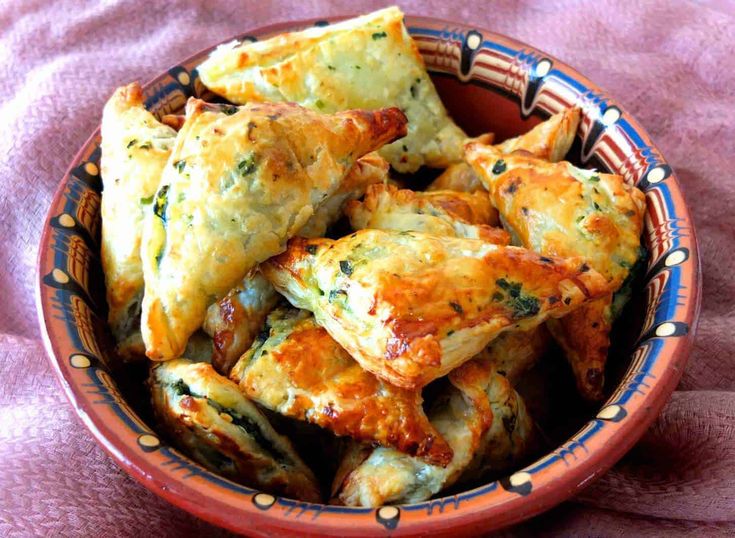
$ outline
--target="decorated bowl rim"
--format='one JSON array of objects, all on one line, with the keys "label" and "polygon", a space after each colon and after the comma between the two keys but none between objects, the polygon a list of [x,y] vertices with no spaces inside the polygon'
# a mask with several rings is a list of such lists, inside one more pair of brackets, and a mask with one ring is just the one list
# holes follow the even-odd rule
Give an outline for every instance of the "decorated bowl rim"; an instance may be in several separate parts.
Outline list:
[{"label": "decorated bowl rim", "polygon": [[[77,153],[54,194],[44,225],[38,253],[36,304],[46,352],[65,393],[84,425],[121,468],[150,490],[178,506],[210,522],[240,532],[264,532],[260,524],[279,531],[312,534],[362,535],[383,533],[408,534],[428,531],[448,533],[463,529],[494,529],[510,525],[540,512],[574,495],[614,464],[639,439],[667,401],[680,378],[693,343],[701,301],[701,273],[693,221],[677,179],[643,128],[603,90],[572,68],[545,52],[503,35],[463,23],[406,14],[407,25],[416,39],[434,35],[450,42],[460,40],[463,54],[469,49],[470,67],[477,50],[511,49],[531,62],[524,97],[535,82],[534,73],[542,73],[541,84],[553,71],[579,85],[600,102],[599,115],[586,130],[587,139],[597,128],[595,148],[612,124],[604,120],[608,109],[616,111],[615,126],[624,117],[637,149],[646,149],[652,157],[647,169],[639,174],[637,184],[645,191],[649,209],[662,207],[665,230],[675,237],[648,238],[662,241],[661,253],[651,255],[646,279],[648,288],[662,273],[670,277],[650,293],[673,293],[675,307],[665,312],[672,318],[658,319],[660,303],[652,318],[646,320],[630,366],[619,387],[596,415],[562,446],[508,477],[455,495],[414,504],[376,508],[354,508],[308,503],[276,497],[231,483],[207,471],[164,444],[148,426],[142,423],[121,398],[111,378],[88,351],[62,355],[60,348],[71,336],[51,310],[51,293],[69,282],[71,276],[53,264],[51,237],[64,214],[57,211],[73,178],[100,137],[99,125]],[[174,68],[202,57],[218,45],[250,35],[265,36],[327,22],[322,17],[271,24],[231,37],[191,55]],[[647,360],[662,367],[651,380],[651,370],[637,371],[642,380],[628,395],[624,389],[634,372],[634,365]],[[589,452],[581,438],[597,435],[607,429],[604,444]],[[136,445],[120,438],[112,426],[136,429]],[[171,460],[169,466],[154,463],[146,456],[165,452]],[[144,92],[169,76],[173,67],[144,84]],[[87,388],[92,385],[106,405],[96,408]],[[86,370],[90,383],[84,385],[74,375]],[[656,342],[643,357],[635,355],[648,342]],[[117,406],[110,425],[101,414]],[[674,290],[666,288],[676,270],[679,274]],[[635,399],[635,412],[628,412],[625,403]],[[335,22],[349,17],[337,16],[328,19]],[[74,219],[74,230],[81,225]]]}]

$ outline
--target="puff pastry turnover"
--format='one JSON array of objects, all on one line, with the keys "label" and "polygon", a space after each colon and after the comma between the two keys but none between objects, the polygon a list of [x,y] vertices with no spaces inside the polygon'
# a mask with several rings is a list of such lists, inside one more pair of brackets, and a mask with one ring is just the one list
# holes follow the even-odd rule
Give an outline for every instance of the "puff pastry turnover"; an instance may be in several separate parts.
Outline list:
[{"label": "puff pastry turnover", "polygon": [[452,451],[425,416],[420,392],[398,388],[382,381],[366,371],[317,324],[310,312],[281,306],[271,313],[260,336],[234,367],[230,376],[246,395],[264,407],[290,417],[314,423],[339,435],[393,447],[437,465],[447,465],[452,457]]},{"label": "puff pastry turnover", "polygon": [[145,350],[139,327],[144,285],[143,273],[140,256],[140,248],[145,208],[151,204],[177,133],[158,121],[144,106],[141,88],[137,82],[116,90],[104,108],[101,131],[101,173],[104,187],[101,201],[102,231],[101,257],[105,278],[109,310],[108,321],[118,345],[119,354],[125,358],[144,357]]},{"label": "puff pastry turnover", "polygon": [[141,327],[148,357],[157,360],[174,358],[180,355],[190,334],[202,325],[208,306],[226,294],[258,263],[283,250],[287,239],[297,233],[322,203],[337,190],[358,158],[405,134],[406,118],[397,108],[372,111],[348,111],[330,115],[317,114],[294,104],[259,104],[236,107],[209,106],[197,99],[190,99],[187,105],[187,116],[165,169],[151,209],[145,219],[142,252],[145,287]]},{"label": "puff pastry turnover", "polygon": [[[272,310],[280,296],[266,279],[257,270],[244,278],[238,286],[229,291],[227,295],[208,308],[204,324],[205,331],[213,338],[214,346],[212,357],[212,363],[216,370],[224,375],[228,375],[231,368],[244,352],[249,348],[262,326],[268,313]],[[318,237],[324,235],[327,230],[342,214],[343,207],[347,201],[363,196],[367,185],[387,180],[388,163],[376,154],[372,153],[360,158],[353,167],[335,194],[330,197],[321,205],[298,233],[302,237]]]},{"label": "puff pastry turnover", "polygon": [[264,41],[249,43],[234,42],[217,48],[204,63],[197,68],[203,83],[214,92],[235,103],[247,103],[255,101],[294,102],[319,112],[334,112],[347,109],[375,109],[392,106],[400,107],[409,119],[408,135],[399,142],[386,146],[380,152],[397,171],[413,172],[423,165],[442,167],[462,159],[461,145],[467,136],[449,117],[427,73],[422,57],[404,25],[402,12],[395,6],[360,17],[322,27],[315,27],[299,32],[282,34]]},{"label": "puff pastry turnover", "polygon": [[297,238],[291,241],[286,252],[261,265],[261,271],[293,305],[313,311],[318,323],[367,370],[395,385],[410,388],[420,387],[470,359],[503,331],[509,329],[530,329],[548,318],[562,316],[589,300],[607,292],[605,279],[578,260],[543,257],[521,248],[501,246],[474,239],[443,237],[415,232],[396,232],[377,230],[361,230],[338,240]]},{"label": "puff pastry turnover", "polygon": [[[514,151],[525,151],[536,157],[553,162],[561,161],[569,151],[581,118],[581,109],[574,107],[559,112],[522,135],[505,141],[494,146],[501,153],[510,153]],[[480,179],[469,164],[463,161],[450,166],[428,186],[427,191],[442,190],[451,190],[467,192],[472,192],[485,189]],[[478,144],[490,145],[490,141],[477,139]]]},{"label": "puff pastry turnover", "polygon": [[419,192],[406,189],[399,189],[391,185],[378,184],[369,187],[362,202],[354,201],[347,204],[345,211],[353,228],[357,230],[367,228],[402,231],[414,231],[441,235],[479,239],[498,244],[508,244],[510,239],[506,231],[488,225],[497,223],[497,213],[491,205],[486,192],[479,192],[470,193],[451,191]]},{"label": "puff pastry turnover", "polygon": [[380,447],[372,450],[364,446],[353,445],[344,457],[332,488],[336,502],[350,506],[376,507],[387,504],[413,503],[423,501],[474,473],[475,480],[490,472],[496,473],[506,469],[524,455],[531,438],[533,425],[522,400],[505,377],[497,373],[493,365],[488,361],[472,360],[451,373],[449,377],[451,383],[432,405],[429,415],[431,422],[452,447],[454,455],[448,466],[442,468],[390,448]]},{"label": "puff pastry turnover", "polygon": [[202,465],[235,481],[273,493],[311,502],[320,502],[319,487],[313,474],[294,450],[289,440],[276,432],[256,406],[244,397],[233,382],[217,374],[209,364],[191,362],[185,359],[177,359],[156,365],[152,368],[149,382],[154,412],[161,425],[178,445]]},{"label": "puff pastry turnover", "polygon": [[602,395],[605,362],[609,345],[609,333],[612,323],[612,294],[621,287],[640,255],[640,239],[645,208],[645,197],[638,189],[625,183],[621,176],[579,169],[567,162],[551,163],[520,153],[502,154],[497,148],[468,143],[466,156],[490,192],[493,204],[497,207],[505,227],[511,232],[514,242],[543,255],[569,257],[578,256],[606,278],[610,290],[599,301],[591,303],[562,320],[550,323],[549,328],[566,353],[574,371],[581,394],[590,399],[599,399]]}]

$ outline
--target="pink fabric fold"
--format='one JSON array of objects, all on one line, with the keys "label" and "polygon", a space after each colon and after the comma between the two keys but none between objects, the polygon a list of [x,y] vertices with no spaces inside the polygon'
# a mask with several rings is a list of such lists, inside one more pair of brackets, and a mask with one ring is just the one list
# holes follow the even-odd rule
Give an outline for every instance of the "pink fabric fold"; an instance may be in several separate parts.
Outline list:
[{"label": "pink fabric fold", "polygon": [[[138,0],[105,2],[45,2],[30,0],[0,3],[0,194],[0,298],[0,535],[100,536],[104,535],[215,536],[227,534],[158,499],[119,470],[76,419],[50,369],[42,346],[34,306],[35,262],[43,219],[56,187],[72,157],[100,120],[102,105],[115,87],[135,79],[145,81],[196,51],[242,31],[278,21],[370,11],[387,2],[317,1],[291,3],[199,1],[176,6]],[[399,3],[409,13],[466,21],[524,40],[568,62],[611,93],[647,128],[682,182],[697,225],[704,273],[703,308],[696,345],[677,392],[641,442],[617,465],[575,499],[508,531],[507,535],[672,536],[695,534],[710,536],[735,534],[735,338],[731,323],[735,315],[735,181],[732,170],[735,147],[735,6],[729,1],[670,2],[576,1],[465,3],[414,0]]]}]

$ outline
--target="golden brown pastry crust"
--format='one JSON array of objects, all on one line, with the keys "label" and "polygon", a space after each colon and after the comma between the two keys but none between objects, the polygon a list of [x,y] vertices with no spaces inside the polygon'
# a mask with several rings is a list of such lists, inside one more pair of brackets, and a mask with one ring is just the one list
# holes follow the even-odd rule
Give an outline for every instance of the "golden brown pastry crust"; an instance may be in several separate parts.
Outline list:
[{"label": "golden brown pastry crust", "polygon": [[[516,384],[520,377],[534,366],[537,362],[547,351],[551,343],[551,337],[545,325],[540,325],[528,331],[507,331],[494,340],[482,351],[474,359],[483,361],[493,365],[498,373],[506,377],[512,385]],[[579,309],[566,316],[574,315]]]},{"label": "golden brown pastry crust", "polygon": [[319,487],[313,474],[300,458],[287,438],[278,434],[259,410],[239,392],[236,385],[226,378],[218,375],[209,364],[190,362],[184,358],[156,364],[152,369],[149,382],[154,413],[161,426],[168,434],[173,442],[204,466],[240,483],[276,494],[311,502],[320,502]]},{"label": "golden brown pastry crust", "polygon": [[505,329],[531,329],[549,317],[561,317],[585,302],[608,292],[604,278],[578,260],[543,257],[521,248],[499,246],[479,240],[442,237],[414,232],[393,232],[377,230],[361,230],[340,240],[298,238],[291,241],[286,252],[261,265],[262,272],[293,305],[313,311],[318,323],[367,370],[395,385],[411,388],[421,387],[473,357]]},{"label": "golden brown pastry crust", "polygon": [[555,114],[526,133],[496,145],[496,149],[503,153],[511,153],[515,151],[524,151],[535,157],[551,162],[557,162],[563,160],[572,145],[581,117],[581,109],[577,107],[572,107]]},{"label": "golden brown pastry crust", "polygon": [[505,470],[524,456],[532,435],[533,424],[520,396],[515,392],[505,376],[498,374],[490,361],[471,360],[452,372],[449,377],[451,383],[432,405],[429,414],[431,422],[449,443],[455,454],[446,468],[435,466],[392,449],[383,447],[372,450],[356,443],[345,453],[332,487],[333,502],[350,506],[376,507],[387,504],[412,503],[424,501],[459,481],[476,481],[489,474]]},{"label": "golden brown pastry crust", "polygon": [[423,412],[421,393],[396,387],[384,382],[367,372],[316,323],[311,313],[282,307],[274,310],[268,317],[265,328],[256,342],[241,358],[233,369],[230,376],[246,395],[261,405],[283,415],[313,423],[330,430],[337,435],[394,447],[401,451],[421,458],[435,465],[447,466],[452,457],[452,450],[431,425]]},{"label": "golden brown pastry crust", "polygon": [[105,276],[108,308],[108,322],[116,339],[118,352],[125,360],[144,356],[145,350],[139,328],[144,285],[140,251],[144,212],[150,204],[159,184],[161,174],[173,146],[176,132],[161,123],[145,109],[141,86],[137,82],[117,89],[105,106],[102,119],[101,172],[104,187],[101,204],[102,226],[101,258]]},{"label": "golden brown pastry crust", "polygon": [[375,109],[392,106],[400,107],[409,118],[408,135],[399,142],[385,147],[380,153],[400,172],[413,172],[423,165],[442,168],[461,159],[465,134],[449,117],[433,85],[417,47],[403,24],[403,13],[395,6],[363,16],[322,27],[314,27],[298,32],[281,34],[269,39],[252,43],[231,43],[218,48],[197,68],[202,81],[209,89],[235,103],[265,102],[294,102],[316,111],[329,113],[349,109]]},{"label": "golden brown pastry crust", "polygon": [[610,310],[613,292],[620,288],[640,255],[640,239],[645,209],[645,196],[636,188],[625,183],[621,176],[578,169],[567,162],[551,163],[522,154],[501,154],[497,148],[468,143],[466,156],[484,182],[505,226],[514,238],[514,244],[520,244],[541,254],[566,257],[578,256],[608,280],[609,292],[563,320],[551,322],[549,328],[566,353],[573,367],[581,394],[592,401],[601,398],[612,317]]},{"label": "golden brown pastry crust", "polygon": [[[227,295],[208,308],[203,328],[214,340],[214,351],[212,355],[212,364],[218,372],[227,375],[234,364],[249,347],[260,330],[268,314],[276,304],[280,296],[271,285],[259,272],[255,271],[245,277],[239,285],[228,292]],[[321,205],[297,234],[306,237],[320,237],[341,216],[344,204],[348,201],[362,196],[368,185],[386,180],[389,164],[375,153],[371,153],[358,160],[336,192]]]},{"label": "golden brown pastry crust", "polygon": [[358,158],[405,134],[406,118],[399,110],[348,111],[332,115],[320,115],[293,104],[258,104],[241,107],[210,106],[191,98],[187,106],[187,116],[162,177],[152,209],[145,220],[142,256],[146,288],[141,325],[147,355],[154,360],[169,359],[180,355],[190,334],[202,324],[208,306],[226,294],[257,264],[282,250],[287,239],[297,233],[323,202],[336,191]]},{"label": "golden brown pastry crust", "polygon": [[511,238],[504,230],[490,226],[496,214],[486,193],[482,192],[469,193],[450,191],[420,192],[406,189],[399,189],[391,185],[377,184],[369,187],[362,202],[354,201],[347,204],[345,211],[353,228],[357,230],[366,228],[402,231],[414,231],[454,237],[462,237],[478,239],[498,244],[508,244]]}]

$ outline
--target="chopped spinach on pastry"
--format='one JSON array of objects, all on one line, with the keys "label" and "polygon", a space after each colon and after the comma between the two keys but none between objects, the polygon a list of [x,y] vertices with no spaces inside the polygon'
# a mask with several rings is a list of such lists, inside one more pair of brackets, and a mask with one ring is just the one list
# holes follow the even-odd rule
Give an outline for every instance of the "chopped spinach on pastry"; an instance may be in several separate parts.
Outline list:
[{"label": "chopped spinach on pastry", "polygon": [[237,482],[275,494],[312,502],[320,502],[319,486],[313,474],[294,450],[289,440],[276,432],[255,405],[242,395],[234,383],[216,373],[209,364],[191,362],[185,359],[177,359],[153,365],[149,382],[155,416],[172,441],[200,464]]}]

